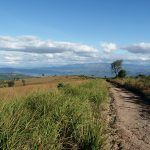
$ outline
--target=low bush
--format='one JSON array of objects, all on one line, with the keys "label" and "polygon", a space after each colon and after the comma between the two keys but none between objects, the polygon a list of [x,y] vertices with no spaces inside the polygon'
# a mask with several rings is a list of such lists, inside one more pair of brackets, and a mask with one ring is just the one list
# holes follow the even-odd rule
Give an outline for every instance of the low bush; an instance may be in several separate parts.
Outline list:
[{"label": "low bush", "polygon": [[58,83],[57,88],[63,88],[64,87],[64,83]]},{"label": "low bush", "polygon": [[11,80],[6,83],[8,83],[8,87],[13,87],[15,85],[15,81],[13,80]]},{"label": "low bush", "polygon": [[126,77],[126,71],[124,70],[120,70],[118,74],[118,77],[122,78]]}]

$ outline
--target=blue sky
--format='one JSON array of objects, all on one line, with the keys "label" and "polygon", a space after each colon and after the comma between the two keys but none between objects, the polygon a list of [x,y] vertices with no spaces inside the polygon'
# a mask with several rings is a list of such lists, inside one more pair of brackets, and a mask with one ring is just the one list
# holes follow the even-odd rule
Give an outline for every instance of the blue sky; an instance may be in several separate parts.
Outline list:
[{"label": "blue sky", "polygon": [[54,65],[75,63],[98,62],[110,62],[119,58],[123,59],[128,63],[134,63],[136,62],[149,64],[150,62],[150,2],[149,0],[20,0],[1,0],[0,3],[0,66],[34,66],[50,64]]}]

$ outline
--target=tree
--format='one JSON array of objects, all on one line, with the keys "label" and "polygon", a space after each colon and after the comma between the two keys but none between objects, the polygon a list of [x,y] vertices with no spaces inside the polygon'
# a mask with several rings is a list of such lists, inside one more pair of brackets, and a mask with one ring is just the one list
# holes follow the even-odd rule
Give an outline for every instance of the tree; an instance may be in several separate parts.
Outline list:
[{"label": "tree", "polygon": [[118,76],[118,77],[122,78],[126,77],[126,71],[122,69],[122,70],[119,71]]},{"label": "tree", "polygon": [[27,85],[26,84],[25,80],[23,78],[22,81],[23,86]]},{"label": "tree", "polygon": [[111,62],[111,68],[113,74],[114,72],[117,78],[118,76],[119,71],[122,69],[122,64],[123,60],[118,60],[114,61],[112,64]]}]

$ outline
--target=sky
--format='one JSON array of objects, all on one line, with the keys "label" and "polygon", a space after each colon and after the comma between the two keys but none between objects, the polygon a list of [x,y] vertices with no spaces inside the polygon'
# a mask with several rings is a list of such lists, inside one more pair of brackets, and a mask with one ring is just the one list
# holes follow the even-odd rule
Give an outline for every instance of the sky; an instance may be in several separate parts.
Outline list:
[{"label": "sky", "polygon": [[0,0],[0,67],[34,67],[62,65],[81,63],[109,63],[117,59],[123,59],[125,63],[150,65],[150,4],[150,0]]}]

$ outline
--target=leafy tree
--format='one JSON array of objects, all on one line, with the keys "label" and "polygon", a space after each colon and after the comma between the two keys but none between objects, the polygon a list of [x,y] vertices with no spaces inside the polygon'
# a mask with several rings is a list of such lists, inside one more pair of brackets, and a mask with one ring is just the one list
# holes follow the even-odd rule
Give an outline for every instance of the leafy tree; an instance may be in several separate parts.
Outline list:
[{"label": "leafy tree", "polygon": [[118,76],[118,77],[122,78],[126,77],[126,71],[122,69],[122,70],[119,71]]},{"label": "leafy tree", "polygon": [[123,60],[118,60],[114,61],[112,64],[111,62],[111,68],[113,74],[114,72],[117,78],[118,76],[119,71],[122,69],[122,64]]},{"label": "leafy tree", "polygon": [[22,81],[23,86],[27,85],[26,84],[25,80],[23,78]]}]

